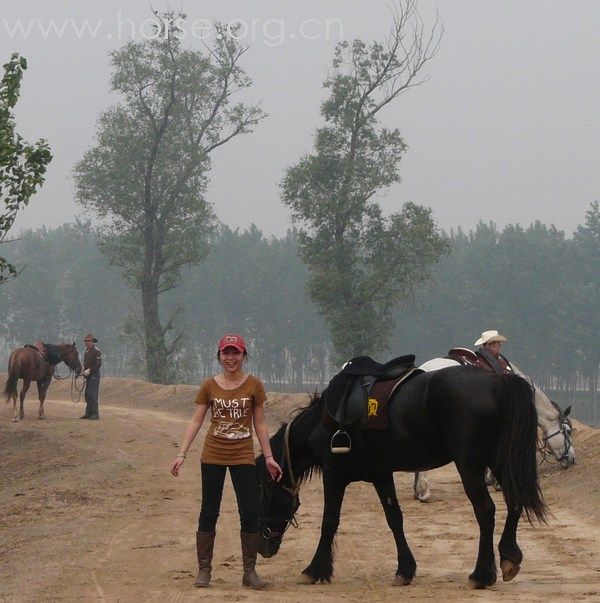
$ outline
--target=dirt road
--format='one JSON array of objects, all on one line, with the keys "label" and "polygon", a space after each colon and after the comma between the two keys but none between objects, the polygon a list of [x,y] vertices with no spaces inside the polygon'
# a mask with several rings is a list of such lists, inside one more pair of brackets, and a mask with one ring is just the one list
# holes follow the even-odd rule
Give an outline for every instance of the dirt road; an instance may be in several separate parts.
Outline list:
[{"label": "dirt road", "polygon": [[[47,402],[46,421],[37,420],[37,404],[29,398],[24,422],[11,423],[12,408],[3,404],[0,413],[0,483],[0,601],[189,601],[201,599],[216,601],[346,601],[436,600],[533,601],[600,601],[599,466],[600,432],[580,425],[575,437],[579,464],[564,473],[552,468],[542,470],[542,488],[555,516],[548,526],[521,524],[519,534],[525,558],[520,575],[511,583],[500,583],[485,592],[467,590],[467,577],[474,565],[477,545],[476,522],[453,465],[430,473],[434,502],[423,504],[412,500],[412,476],[398,474],[396,480],[407,536],[418,563],[417,577],[410,587],[391,587],[395,569],[395,548],[374,490],[367,484],[352,484],[346,496],[337,544],[336,571],[332,585],[297,585],[297,578],[312,556],[318,539],[321,514],[321,486],[318,479],[303,487],[298,530],[291,529],[277,557],[259,562],[261,573],[276,583],[271,591],[259,594],[242,588],[237,512],[228,482],[218,529],[212,587],[206,590],[193,589],[195,566],[194,535],[199,505],[198,438],[179,478],[173,478],[167,469],[191,412],[190,394],[195,388],[183,387],[136,397],[131,393],[141,388],[114,382],[101,402],[101,421],[78,421],[83,407],[65,399]],[[272,395],[272,417],[282,418],[301,397]],[[493,493],[498,508],[497,535],[503,523],[504,509],[500,493]],[[56,388],[54,395],[66,396],[64,390]]]}]

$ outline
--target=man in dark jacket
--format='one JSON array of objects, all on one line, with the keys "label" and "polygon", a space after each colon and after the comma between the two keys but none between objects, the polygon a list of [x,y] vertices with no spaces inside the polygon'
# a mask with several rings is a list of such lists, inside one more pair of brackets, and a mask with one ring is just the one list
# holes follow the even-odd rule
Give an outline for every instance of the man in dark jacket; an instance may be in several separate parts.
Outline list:
[{"label": "man in dark jacket", "polygon": [[89,333],[84,336],[84,341],[86,348],[84,355],[84,367],[83,374],[86,379],[85,390],[86,409],[84,415],[80,419],[88,419],[95,420],[99,419],[98,404],[98,398],[100,381],[101,351],[93,345],[98,341],[93,334]]}]

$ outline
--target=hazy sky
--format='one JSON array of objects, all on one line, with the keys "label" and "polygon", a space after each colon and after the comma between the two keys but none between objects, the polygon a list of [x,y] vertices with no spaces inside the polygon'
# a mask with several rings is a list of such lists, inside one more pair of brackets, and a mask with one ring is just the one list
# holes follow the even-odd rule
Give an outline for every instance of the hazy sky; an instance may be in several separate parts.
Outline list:
[{"label": "hazy sky", "polygon": [[[403,181],[378,199],[387,212],[395,210],[406,200],[432,206],[437,223],[446,229],[459,225],[470,228],[480,219],[503,225],[511,221],[527,225],[536,218],[571,232],[582,220],[591,201],[600,198],[600,40],[600,3],[596,0],[567,2],[547,0],[438,0],[438,10],[446,28],[440,50],[428,67],[430,81],[406,93],[380,115],[385,125],[401,129],[409,148],[400,165]],[[269,117],[250,135],[238,138],[215,152],[208,196],[221,220],[233,227],[255,224],[267,234],[283,234],[290,223],[289,213],[280,203],[278,186],[285,168],[311,150],[313,133],[320,121],[319,106],[323,97],[322,82],[330,65],[333,46],[341,38],[383,39],[389,27],[389,3],[377,0],[209,0],[178,0],[170,4],[189,14],[186,44],[201,47],[200,38],[210,35],[208,24],[215,19],[229,24],[239,19],[251,46],[243,64],[255,82],[249,99],[260,100]],[[109,51],[125,44],[133,33],[138,40],[149,33],[150,2],[140,0],[19,0],[0,0],[0,57],[3,63],[16,50],[30,61],[17,110],[18,131],[31,141],[43,136],[49,140],[54,155],[45,186],[18,219],[16,229],[60,224],[82,213],[73,200],[72,167],[92,144],[98,115],[119,99],[109,92]],[[429,0],[420,0],[426,21],[436,6]],[[152,0],[157,10],[167,7],[163,0]]]}]

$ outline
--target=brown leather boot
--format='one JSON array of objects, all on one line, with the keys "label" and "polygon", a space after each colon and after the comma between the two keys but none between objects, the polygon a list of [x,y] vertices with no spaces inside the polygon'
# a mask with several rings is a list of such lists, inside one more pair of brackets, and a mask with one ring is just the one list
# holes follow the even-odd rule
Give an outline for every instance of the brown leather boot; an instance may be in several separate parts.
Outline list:
[{"label": "brown leather boot", "polygon": [[213,554],[214,541],[215,537],[215,531],[211,532],[196,532],[196,543],[199,571],[195,583],[195,587],[208,587],[210,582],[212,566],[211,565]]},{"label": "brown leather boot", "polygon": [[254,533],[240,532],[242,550],[243,568],[243,575],[242,582],[243,586],[259,590],[267,588],[272,584],[263,580],[257,573],[255,568],[259,541],[260,537],[260,533]]}]

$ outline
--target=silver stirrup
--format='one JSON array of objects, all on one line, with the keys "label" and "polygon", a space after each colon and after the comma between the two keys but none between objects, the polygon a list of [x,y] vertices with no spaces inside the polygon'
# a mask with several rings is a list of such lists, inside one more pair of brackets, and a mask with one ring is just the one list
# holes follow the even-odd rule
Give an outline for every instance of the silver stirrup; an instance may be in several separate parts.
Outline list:
[{"label": "silver stirrup", "polygon": [[342,454],[350,452],[351,448],[351,439],[348,433],[344,429],[340,429],[334,433],[330,441],[330,449],[332,453],[337,454]]}]

